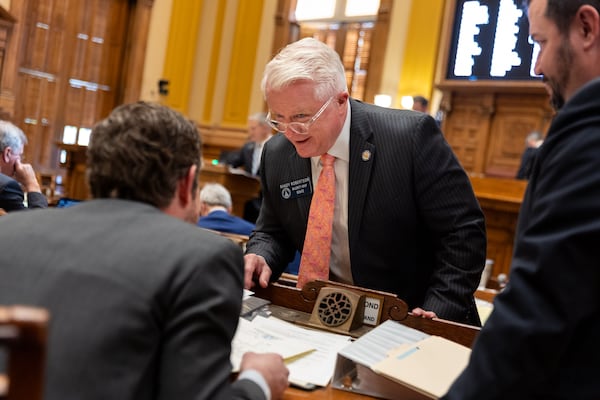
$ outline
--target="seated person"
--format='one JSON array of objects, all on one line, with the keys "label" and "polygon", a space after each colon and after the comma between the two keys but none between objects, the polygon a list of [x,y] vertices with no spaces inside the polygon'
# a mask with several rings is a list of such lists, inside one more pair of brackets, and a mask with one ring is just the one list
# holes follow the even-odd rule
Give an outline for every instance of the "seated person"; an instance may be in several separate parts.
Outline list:
[{"label": "seated person", "polygon": [[223,185],[216,183],[206,183],[200,192],[200,217],[197,223],[199,227],[210,229],[222,232],[231,233],[249,236],[254,229],[255,225],[243,219],[231,214],[232,206],[232,201],[230,193]]},{"label": "seated person", "polygon": [[272,137],[272,129],[268,124],[266,120],[266,113],[255,113],[248,117],[248,140],[239,151],[229,152],[222,156],[222,161],[236,168],[243,166],[247,172],[255,176],[259,175],[259,169],[263,145]]},{"label": "seated person", "polygon": [[[260,176],[260,164],[263,146],[272,136],[272,129],[266,120],[266,113],[262,112],[250,115],[248,119],[248,141],[239,151],[226,154],[223,158],[223,161],[235,168],[243,166],[246,171],[254,176]],[[262,202],[262,197],[261,196],[248,200],[245,204],[243,218],[248,221],[254,223],[256,223]]]},{"label": "seated person", "polygon": [[[46,208],[48,204],[46,197],[43,195],[34,170],[31,164],[22,163],[23,152],[24,146],[27,142],[27,138],[21,129],[9,122],[5,121],[0,121],[0,208],[2,208],[7,212],[22,210],[28,208]],[[25,197],[23,189],[27,192],[27,207],[24,203]]]},{"label": "seated person", "polygon": [[539,147],[543,144],[543,139],[541,133],[535,131],[526,136],[526,147],[524,152],[523,152],[519,168],[515,179],[528,180],[531,174],[533,165],[536,158]]},{"label": "seated person", "polygon": [[428,99],[423,96],[419,95],[415,96],[413,96],[413,101],[412,110],[422,112],[427,114],[428,110],[429,103]]},{"label": "seated person", "polygon": [[[139,102],[120,106],[93,128],[87,153],[87,179],[93,199],[71,207],[9,214],[0,218],[0,304],[25,304],[47,308],[51,314],[44,394],[45,400],[94,399],[260,400],[280,398],[288,384],[288,371],[280,355],[248,353],[244,355],[237,380],[231,381],[231,343],[238,324],[243,294],[243,261],[241,249],[229,240],[197,228],[195,224],[199,217],[198,182],[201,153],[200,136],[194,124],[180,114],[164,106]],[[27,249],[15,255],[15,249]]]}]

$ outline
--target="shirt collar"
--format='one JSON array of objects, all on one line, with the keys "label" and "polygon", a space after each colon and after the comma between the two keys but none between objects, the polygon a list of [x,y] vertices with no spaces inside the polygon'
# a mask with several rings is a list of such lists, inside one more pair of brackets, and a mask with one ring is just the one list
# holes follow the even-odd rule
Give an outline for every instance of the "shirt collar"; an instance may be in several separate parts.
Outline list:
[{"label": "shirt collar", "polygon": [[[339,159],[349,162],[349,145],[350,133],[351,111],[350,102],[348,99],[347,104],[347,112],[345,121],[343,126],[341,132],[333,145],[328,151],[327,153],[334,156]],[[321,156],[311,157],[313,165],[318,165]]]}]

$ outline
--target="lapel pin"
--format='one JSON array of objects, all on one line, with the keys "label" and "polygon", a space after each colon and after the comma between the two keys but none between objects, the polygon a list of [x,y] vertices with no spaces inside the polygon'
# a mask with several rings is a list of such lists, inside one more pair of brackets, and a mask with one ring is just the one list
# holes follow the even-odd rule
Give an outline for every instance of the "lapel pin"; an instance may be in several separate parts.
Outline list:
[{"label": "lapel pin", "polygon": [[364,150],[362,153],[362,159],[363,161],[367,161],[369,160],[371,156],[371,152],[368,150]]}]

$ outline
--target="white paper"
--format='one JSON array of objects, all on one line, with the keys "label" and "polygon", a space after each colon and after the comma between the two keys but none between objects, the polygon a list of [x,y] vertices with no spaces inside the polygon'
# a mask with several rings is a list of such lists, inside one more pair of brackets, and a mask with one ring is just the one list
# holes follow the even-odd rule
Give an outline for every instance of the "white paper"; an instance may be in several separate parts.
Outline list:
[{"label": "white paper", "polygon": [[[351,338],[348,336],[335,334],[306,328],[283,321],[274,317],[266,318],[258,316],[250,323],[254,329],[266,332],[274,337],[284,338],[307,344],[316,350],[304,356],[287,364],[290,371],[289,379],[290,383],[296,383],[302,386],[307,383],[319,386],[327,386],[333,374],[337,353],[351,342]],[[242,350],[237,345],[235,337],[233,347],[237,355]],[[256,347],[247,350],[256,351]]]},{"label": "white paper", "polygon": [[370,367],[386,358],[390,350],[395,348],[404,344],[411,344],[424,339],[430,335],[424,333],[391,320],[387,320],[369,332],[362,336],[350,346],[343,349],[339,354],[357,363]]},{"label": "white paper", "polygon": [[[239,371],[241,361],[243,354],[249,351],[257,353],[276,353],[281,355],[284,359],[289,359],[316,350],[312,344],[291,338],[276,332],[271,332],[255,323],[240,317],[237,331],[232,342],[232,349],[230,357],[234,372]],[[256,318],[265,319],[262,317],[256,317]]]}]

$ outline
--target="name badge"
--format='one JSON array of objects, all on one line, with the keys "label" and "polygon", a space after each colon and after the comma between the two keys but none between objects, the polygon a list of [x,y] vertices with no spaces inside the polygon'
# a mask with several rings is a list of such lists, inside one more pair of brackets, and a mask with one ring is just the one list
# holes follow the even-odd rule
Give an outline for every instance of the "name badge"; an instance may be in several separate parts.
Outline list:
[{"label": "name badge", "polygon": [[291,182],[280,184],[280,191],[282,198],[286,200],[291,199],[297,198],[313,194],[312,179],[309,177],[305,177]]}]

